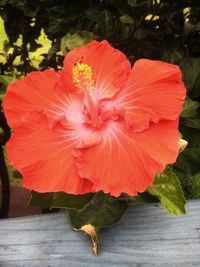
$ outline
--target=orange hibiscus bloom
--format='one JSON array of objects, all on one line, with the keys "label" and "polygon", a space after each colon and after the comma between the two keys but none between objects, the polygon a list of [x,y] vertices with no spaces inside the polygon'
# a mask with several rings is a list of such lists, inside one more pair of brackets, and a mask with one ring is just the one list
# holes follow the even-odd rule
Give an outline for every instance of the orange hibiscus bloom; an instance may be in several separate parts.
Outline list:
[{"label": "orange hibiscus bloom", "polygon": [[14,131],[7,145],[8,158],[11,165],[17,169],[23,176],[23,185],[28,188],[40,192],[53,192],[62,191],[73,194],[80,194],[102,190],[114,196],[118,196],[122,193],[126,193],[132,196],[144,191],[152,183],[156,173],[162,172],[166,165],[175,162],[178,154],[178,118],[181,111],[185,95],[185,89],[178,66],[158,61],[143,59],[137,61],[132,69],[129,62],[123,53],[111,47],[107,41],[99,42],[93,41],[87,45],[69,52],[64,61],[64,69],[58,73],[53,70],[47,70],[43,72],[32,72],[24,78],[11,84],[4,99],[3,107],[9,124]]}]

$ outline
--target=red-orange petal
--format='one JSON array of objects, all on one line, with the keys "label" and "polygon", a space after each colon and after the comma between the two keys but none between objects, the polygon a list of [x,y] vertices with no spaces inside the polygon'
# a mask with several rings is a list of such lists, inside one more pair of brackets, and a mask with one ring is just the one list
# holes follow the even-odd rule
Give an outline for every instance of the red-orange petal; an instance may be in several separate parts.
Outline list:
[{"label": "red-orange petal", "polygon": [[104,133],[102,140],[95,146],[79,149],[79,154],[77,154],[77,165],[80,176],[90,179],[94,185],[96,191],[101,190],[116,197],[123,193],[133,196],[137,195],[137,192],[144,192],[148,186],[152,184],[155,175],[163,170],[167,164],[174,163],[178,154],[178,141],[179,137],[178,130],[178,121],[162,121],[156,124],[153,124],[146,130],[140,133],[130,133],[127,129],[125,125],[112,121]]},{"label": "red-orange petal", "polygon": [[126,110],[126,120],[128,125],[133,125],[133,129],[135,132],[139,132],[149,127],[149,122],[157,122],[164,119],[175,120],[179,117],[186,94],[186,90],[182,80],[180,70],[178,66],[159,61],[154,61],[145,59],[141,59],[136,62],[132,69],[126,84],[114,101],[112,105],[119,109],[120,107]]},{"label": "red-orange petal", "polygon": [[4,111],[9,125],[13,128],[20,125],[23,121],[23,117],[30,112],[43,110],[50,114],[51,118],[55,114],[56,116],[60,115],[63,104],[63,91],[58,89],[58,84],[60,81],[60,74],[52,70],[47,70],[42,72],[38,71],[32,72],[22,79],[16,81],[12,83],[8,86],[7,92],[4,98],[3,105]]},{"label": "red-orange petal", "polygon": [[67,87],[73,90],[77,90],[73,82],[72,77],[72,70],[76,62],[87,64],[92,68],[93,76],[95,84],[95,88],[93,93],[94,97],[99,99],[106,98],[110,98],[116,94],[123,85],[126,80],[129,73],[131,69],[130,64],[126,57],[123,53],[118,50],[111,47],[107,41],[97,42],[98,41],[93,41],[88,44],[79,48],[74,49],[67,54],[64,61],[64,68],[62,76],[63,80]]},{"label": "red-orange petal", "polygon": [[[66,129],[67,125],[63,126],[63,122],[57,122],[50,130],[46,116],[39,112],[33,112],[28,115],[26,124],[16,127],[15,131],[6,146],[9,162],[15,168],[23,175],[23,186],[31,190],[34,190],[40,192],[55,192],[62,191],[73,194],[82,194],[93,191],[93,186],[92,182],[79,176],[76,169],[73,154],[73,147],[75,143],[77,146],[76,134],[72,135],[72,129]],[[84,136],[84,131],[81,135]]]}]

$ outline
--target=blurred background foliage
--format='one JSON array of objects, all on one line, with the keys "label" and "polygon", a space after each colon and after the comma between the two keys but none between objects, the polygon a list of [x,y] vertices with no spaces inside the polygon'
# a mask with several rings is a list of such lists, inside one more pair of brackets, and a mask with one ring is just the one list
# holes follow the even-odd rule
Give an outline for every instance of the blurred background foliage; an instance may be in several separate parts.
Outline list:
[{"label": "blurred background foliage", "polygon": [[200,0],[182,0],[178,1],[160,0],[78,0],[74,1],[52,0],[37,0],[33,1],[25,0],[0,0],[0,14],[1,18],[0,25],[0,81],[2,88],[1,95],[3,95],[9,82],[24,75],[33,70],[42,70],[48,68],[61,69],[64,55],[73,48],[83,45],[93,39],[100,40],[108,40],[112,45],[125,53],[133,65],[138,58],[146,58],[165,61],[179,65],[187,88],[187,99],[180,120],[180,132],[189,143],[185,151],[181,153],[173,168],[180,180],[187,197],[200,197]]}]

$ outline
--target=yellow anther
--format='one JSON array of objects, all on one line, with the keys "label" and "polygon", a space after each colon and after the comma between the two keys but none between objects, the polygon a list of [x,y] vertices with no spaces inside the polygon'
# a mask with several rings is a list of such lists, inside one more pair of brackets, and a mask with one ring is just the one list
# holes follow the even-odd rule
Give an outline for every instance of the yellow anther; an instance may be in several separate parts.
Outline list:
[{"label": "yellow anther", "polygon": [[78,90],[79,93],[83,92],[86,94],[90,94],[94,86],[94,83],[92,69],[88,64],[81,63],[77,63],[73,68],[72,71],[73,81]]}]

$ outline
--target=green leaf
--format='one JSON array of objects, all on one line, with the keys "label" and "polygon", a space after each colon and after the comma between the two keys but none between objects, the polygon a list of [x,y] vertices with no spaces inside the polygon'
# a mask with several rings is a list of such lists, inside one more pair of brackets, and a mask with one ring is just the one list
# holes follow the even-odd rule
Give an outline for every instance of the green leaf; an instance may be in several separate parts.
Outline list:
[{"label": "green leaf", "polygon": [[94,194],[92,193],[77,195],[67,194],[63,192],[51,193],[40,193],[33,191],[31,193],[31,198],[29,204],[30,207],[50,208],[59,208],[78,209],[76,210],[81,209],[87,204],[89,203],[94,196]]},{"label": "green leaf", "polygon": [[180,132],[182,133],[183,139],[187,140],[188,141],[188,145],[187,148],[193,148],[195,149],[200,148],[200,130],[196,129],[193,129],[189,127],[186,127],[182,125],[180,125]]},{"label": "green leaf", "polygon": [[158,198],[154,196],[153,196],[147,192],[143,192],[145,193],[141,193],[134,197],[130,197],[130,195],[127,200],[128,205],[132,206],[133,205],[148,203],[153,203],[158,202]]},{"label": "green leaf", "polygon": [[169,63],[175,64],[179,64],[183,57],[183,53],[182,55],[181,51],[177,50],[173,48],[174,49],[168,50],[166,50],[162,51],[161,61],[162,60],[163,61],[165,61]]},{"label": "green leaf", "polygon": [[127,204],[126,201],[120,200],[117,198],[111,196],[102,192],[98,192],[89,203],[80,210],[76,211],[77,210],[69,210],[69,214],[71,222],[75,228],[80,229],[83,225],[90,224],[98,228],[104,228],[109,226],[118,222],[121,217],[124,213],[127,208]]},{"label": "green leaf", "polygon": [[194,165],[193,168],[194,170],[196,166],[196,170],[199,170],[200,168],[200,147],[196,147],[198,148],[189,148],[184,151],[184,154],[190,162]]},{"label": "green leaf", "polygon": [[7,86],[12,82],[16,79],[15,78],[11,76],[1,75],[0,76],[0,99],[2,99],[6,91]]},{"label": "green leaf", "polygon": [[0,83],[1,83],[6,87],[12,82],[16,79],[15,78],[11,76],[1,75],[0,76]]},{"label": "green leaf", "polygon": [[120,20],[122,23],[129,24],[134,24],[134,20],[133,19],[130,15],[126,14],[121,16],[120,15]]},{"label": "green leaf", "polygon": [[171,168],[167,167],[163,173],[159,174],[157,174],[155,178],[154,183],[152,186],[148,187],[147,191],[154,196],[158,197],[160,200],[163,206],[167,209],[169,213],[173,215],[184,214],[185,212],[185,207],[186,201],[181,187],[180,182],[176,175],[172,172]]},{"label": "green leaf", "polygon": [[184,118],[188,118],[195,117],[197,114],[197,110],[200,106],[200,103],[196,101],[194,101],[187,97],[186,101],[185,101],[183,110],[180,116]]},{"label": "green leaf", "polygon": [[96,31],[106,39],[112,34],[117,24],[116,25],[116,20],[111,11],[104,9],[99,15],[96,27]]},{"label": "green leaf", "polygon": [[184,118],[180,120],[181,124],[188,127],[198,129],[200,129],[200,118]]},{"label": "green leaf", "polygon": [[85,15],[90,21],[96,22],[98,19],[99,14],[101,11],[100,7],[98,6],[94,7],[94,6],[88,9],[87,10],[86,8]]},{"label": "green leaf", "polygon": [[185,150],[181,153],[180,153],[178,158],[176,162],[173,166],[173,170],[176,173],[180,180],[186,196],[189,197],[191,196],[191,190],[193,182],[194,177],[196,173],[200,172],[200,130],[198,129],[186,127],[181,124],[180,127],[180,131],[182,134],[184,139],[187,140],[188,144]]},{"label": "green leaf", "polygon": [[127,202],[128,205],[132,206],[133,205],[144,204],[145,202],[145,201],[141,195],[138,195],[134,197],[128,197]]},{"label": "green leaf", "polygon": [[61,50],[63,55],[64,55],[69,51],[73,49],[84,45],[88,43],[94,39],[95,37],[95,36],[92,32],[86,31],[80,31],[82,32],[77,32],[73,34],[69,33],[66,34],[61,40]]},{"label": "green leaf", "polygon": [[192,198],[200,198],[200,172],[198,173],[197,173],[194,177],[192,188],[192,190],[191,194]]},{"label": "green leaf", "polygon": [[131,10],[132,8],[132,13],[135,14],[141,15],[146,13],[145,12],[149,11],[149,10],[152,5],[152,1],[150,0],[141,1],[139,0],[128,0],[128,4],[130,7]]},{"label": "green leaf", "polygon": [[198,98],[200,95],[200,89],[199,91],[200,85],[200,58],[184,58],[180,63],[180,67],[182,71],[184,83],[185,83],[188,91],[192,98]]},{"label": "green leaf", "polygon": [[200,115],[199,111],[200,103],[196,101],[194,101],[189,98],[187,98],[185,102],[183,112],[182,110],[181,116],[180,123],[185,126],[193,128],[200,129]]},{"label": "green leaf", "polygon": [[[185,150],[181,153],[180,153],[175,164],[173,166],[173,172],[179,177],[181,184],[182,188],[184,191],[184,193],[186,196],[187,197],[191,195],[191,190],[193,171],[193,167],[192,165],[186,156],[184,155],[185,151]],[[186,149],[187,151],[187,148]]]}]

